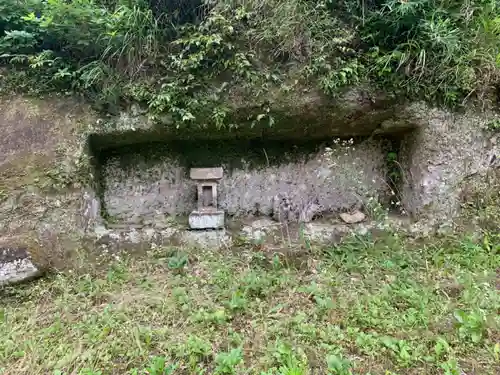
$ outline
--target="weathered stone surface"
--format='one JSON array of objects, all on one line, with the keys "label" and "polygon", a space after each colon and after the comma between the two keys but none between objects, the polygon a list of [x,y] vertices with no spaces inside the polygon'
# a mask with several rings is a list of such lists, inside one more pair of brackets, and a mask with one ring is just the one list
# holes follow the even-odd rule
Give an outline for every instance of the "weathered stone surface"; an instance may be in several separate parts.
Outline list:
[{"label": "weathered stone surface", "polygon": [[404,137],[401,147],[401,158],[400,162],[403,184],[400,192],[402,196],[402,205],[413,217],[433,221],[437,223],[453,220],[460,212],[461,195],[463,191],[464,184],[473,176],[484,176],[488,172],[499,168],[500,147],[490,141],[492,134],[487,128],[487,124],[499,116],[491,112],[478,112],[470,109],[461,113],[453,113],[441,109],[431,108],[422,103],[414,103],[401,115],[406,118],[412,118],[414,122],[419,124],[418,130]]},{"label": "weathered stone surface", "polygon": [[366,219],[366,215],[360,211],[356,211],[352,213],[340,213],[340,217],[345,223],[350,224],[360,223]]},{"label": "weathered stone surface", "polygon": [[223,176],[223,168],[221,167],[215,167],[211,168],[191,168],[190,171],[190,178],[194,180],[217,180],[222,178]]},{"label": "weathered stone surface", "polygon": [[[42,186],[47,179],[49,173],[63,172],[64,168],[71,167],[72,162],[76,160],[85,146],[86,139],[79,136],[79,132],[85,133],[85,123],[90,124],[95,121],[91,111],[86,106],[71,99],[50,98],[40,99],[19,96],[11,98],[0,98],[0,124],[2,128],[2,135],[0,142],[0,187],[21,188],[30,185]],[[67,168],[66,172],[71,173]]]},{"label": "weathered stone surface", "polygon": [[98,227],[96,246],[106,253],[120,251],[120,249],[141,249],[145,250],[161,246],[184,246],[215,249],[220,248],[229,248],[236,243],[241,244],[242,239],[251,243],[269,245],[271,249],[292,246],[303,245],[305,241],[311,243],[332,245],[340,243],[344,237],[352,233],[365,234],[378,226],[373,223],[349,225],[332,222],[314,222],[300,226],[292,224],[284,225],[265,218],[248,220],[241,229],[229,230],[225,229],[196,231],[179,228],[156,229],[152,228],[108,229]]},{"label": "weathered stone surface", "polygon": [[[341,224],[315,223],[309,223],[305,225],[303,234],[304,238],[315,243],[328,244],[339,244],[345,236],[346,236],[352,231],[347,225]],[[357,227],[356,230],[360,230]]]},{"label": "weathered stone surface", "polygon": [[0,273],[4,282],[16,282],[36,276],[47,269],[51,265],[62,268],[68,265],[68,255],[73,250],[81,248],[81,240],[84,235],[92,231],[95,224],[100,221],[99,203],[91,189],[86,190],[83,183],[92,181],[90,157],[86,154],[88,129],[95,121],[92,111],[85,105],[69,98],[48,97],[44,99],[19,96],[0,98],[0,124],[3,134],[0,140],[0,228],[0,248],[25,249],[30,255],[25,257],[20,251],[16,260],[4,262],[0,265]]},{"label": "weathered stone surface", "polygon": [[[318,92],[290,91],[285,95],[277,89],[276,95],[270,95],[266,103],[270,108],[268,115],[273,117],[274,123],[271,128],[268,121],[255,121],[256,116],[262,112],[261,103],[249,103],[248,98],[235,96],[230,104],[232,111],[228,116],[236,127],[221,128],[202,115],[195,120],[203,126],[184,128],[175,126],[169,116],[165,116],[161,124],[154,123],[142,115],[134,115],[132,110],[123,113],[96,130],[92,138],[92,146],[97,150],[113,147],[126,146],[144,142],[189,139],[252,139],[261,138],[290,141],[290,140],[317,139],[322,140],[327,138],[369,136],[373,134],[389,134],[411,130],[414,124],[410,121],[405,123],[401,122],[381,128],[382,123],[393,118],[404,105],[398,104],[396,100],[370,88],[357,87],[349,90],[334,100]],[[403,126],[402,130],[396,127]]]},{"label": "weathered stone surface", "polygon": [[266,219],[256,219],[245,224],[239,233],[239,236],[253,243],[264,243],[285,246],[304,244],[304,242],[330,245],[336,245],[340,243],[344,237],[351,233],[364,234],[377,227],[376,223],[348,225],[340,223],[324,221],[317,221],[298,226],[277,223]]},{"label": "weathered stone surface", "polygon": [[[322,151],[313,155],[304,155],[302,160],[288,162],[278,165],[266,165],[256,168],[235,168],[226,171],[218,186],[218,208],[235,217],[254,215],[272,216],[277,220],[309,222],[314,217],[325,213],[349,210],[359,205],[370,196],[384,196],[388,194],[388,187],[386,183],[386,142],[382,140],[365,142],[345,147],[332,145],[331,152]],[[104,204],[108,213],[115,221],[132,222],[151,217],[159,213],[171,215],[188,214],[196,208],[196,193],[195,182],[187,178],[185,169],[179,161],[166,155],[153,161],[147,155],[129,154],[122,156],[112,156],[105,164],[102,169],[105,191],[103,192]]]},{"label": "weathered stone surface", "polygon": [[19,96],[10,98],[0,98],[0,124],[4,135],[0,141],[0,236],[9,236],[35,232],[34,236],[39,237],[36,232],[40,233],[50,231],[54,233],[64,233],[71,237],[76,233],[84,231],[92,216],[96,219],[96,207],[90,209],[86,202],[92,199],[86,197],[81,185],[82,181],[92,179],[89,170],[90,158],[85,159],[86,138],[86,125],[95,122],[92,112],[88,107],[71,99],[52,98],[40,99]]},{"label": "weathered stone surface", "polygon": [[[397,133],[401,142],[398,161],[402,182],[397,188],[402,198],[401,206],[414,217],[429,222],[451,220],[459,214],[464,184],[470,184],[491,172],[499,170],[499,144],[486,125],[499,115],[467,109],[457,112],[433,108],[420,103],[405,105],[364,95],[360,90],[349,93],[334,104],[303,97],[300,108],[275,112],[278,123],[272,129],[266,124],[258,124],[253,128],[242,122],[236,132],[221,129],[179,130],[174,126],[157,126],[134,115],[122,116],[116,120],[99,121],[88,107],[72,99],[15,97],[0,99],[0,125],[4,134],[0,141],[0,237],[27,235],[28,239],[45,244],[50,251],[39,253],[44,257],[79,246],[86,237],[101,237],[104,222],[100,211],[108,213],[108,221],[126,225],[135,223],[145,227],[123,232],[110,231],[106,235],[110,242],[135,245],[155,243],[195,244],[203,241],[207,244],[227,244],[228,232],[207,235],[170,226],[170,218],[182,216],[186,227],[187,215],[196,208],[196,183],[189,178],[188,168],[194,166],[181,159],[165,153],[160,159],[151,160],[131,151],[128,157],[114,155],[102,161],[99,152],[92,157],[92,152],[114,145],[127,145],[140,142],[190,138],[270,138],[285,143],[306,138],[323,142],[325,137],[367,135],[373,138],[344,147],[331,144],[332,152],[319,151],[277,164],[268,160],[256,167],[243,156],[240,164],[205,162],[209,165],[222,165],[224,174],[218,186],[219,207],[232,218],[256,216],[279,220],[278,240],[287,235],[283,228],[292,230],[295,222],[307,222],[315,226],[323,215],[360,209],[367,197],[386,197],[388,193],[386,155],[390,150],[383,136]],[[257,238],[267,233],[268,229],[251,227]],[[266,159],[269,150],[258,150]]]},{"label": "weathered stone surface", "polygon": [[191,229],[218,229],[224,227],[224,211],[216,210],[211,210],[209,211],[193,211],[189,216],[189,225]]},{"label": "weathered stone surface", "polygon": [[242,237],[252,242],[260,242],[271,236],[276,237],[275,233],[281,229],[281,224],[269,219],[264,218],[260,219],[253,220],[249,223],[243,226],[241,233]]},{"label": "weathered stone surface", "polygon": [[115,229],[106,229],[102,227],[97,227],[95,246],[99,248],[105,253],[114,253],[124,249],[147,250],[161,246],[185,246],[203,248],[210,248],[214,249],[232,246],[232,237],[230,233],[224,229],[195,231],[184,228],[177,228],[173,227],[162,229],[149,228]]},{"label": "weathered stone surface", "polygon": [[228,248],[232,246],[232,236],[228,232],[223,229],[218,230],[198,231],[181,231],[178,235],[179,244],[185,246],[200,248],[216,249],[219,248]]},{"label": "weathered stone surface", "polygon": [[41,274],[41,271],[34,265],[26,248],[12,247],[0,247],[0,285],[11,284],[16,283],[35,278]]}]

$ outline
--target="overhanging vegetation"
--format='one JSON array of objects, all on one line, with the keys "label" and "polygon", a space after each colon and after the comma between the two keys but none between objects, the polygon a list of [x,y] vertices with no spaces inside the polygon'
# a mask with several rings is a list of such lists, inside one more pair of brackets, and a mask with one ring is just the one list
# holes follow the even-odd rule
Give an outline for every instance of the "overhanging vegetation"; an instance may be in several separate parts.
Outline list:
[{"label": "overhanging vegetation", "polygon": [[132,102],[140,104],[151,118],[159,122],[168,114],[177,127],[192,124],[231,127],[235,102],[251,103],[256,109],[250,116],[249,123],[262,122],[272,126],[275,121],[269,92],[278,90],[285,96],[290,92],[319,91],[331,97],[354,85],[364,84],[377,85],[386,91],[458,106],[467,99],[493,99],[500,81],[500,21],[498,0],[443,1],[429,0],[388,1],[274,0],[181,0],[173,1],[151,0],[74,0],[0,0],[0,52],[2,65],[10,68],[2,80],[2,90],[18,89],[39,92],[55,91],[83,94],[104,111],[112,112]]}]

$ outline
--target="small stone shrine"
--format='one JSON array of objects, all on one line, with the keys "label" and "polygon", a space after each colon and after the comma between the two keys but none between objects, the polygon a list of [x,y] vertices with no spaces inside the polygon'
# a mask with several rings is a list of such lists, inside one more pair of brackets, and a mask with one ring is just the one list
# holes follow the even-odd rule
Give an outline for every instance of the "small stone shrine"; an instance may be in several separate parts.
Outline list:
[{"label": "small stone shrine", "polygon": [[223,176],[223,170],[220,166],[215,168],[192,168],[190,171],[190,178],[196,181],[197,185],[197,199],[198,201],[197,210],[191,212],[189,216],[189,224],[191,229],[218,229],[224,227],[224,211],[217,208],[217,192],[218,182]]}]

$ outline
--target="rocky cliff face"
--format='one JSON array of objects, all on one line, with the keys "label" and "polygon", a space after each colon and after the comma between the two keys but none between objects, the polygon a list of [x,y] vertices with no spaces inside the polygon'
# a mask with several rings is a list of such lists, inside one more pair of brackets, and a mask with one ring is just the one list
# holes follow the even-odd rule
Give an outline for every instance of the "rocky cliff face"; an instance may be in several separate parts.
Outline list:
[{"label": "rocky cliff face", "polygon": [[415,130],[404,137],[401,146],[401,164],[403,168],[402,201],[414,217],[438,222],[457,217],[460,213],[461,205],[466,197],[466,187],[472,184],[483,185],[483,181],[496,180],[500,165],[498,160],[500,149],[497,140],[499,135],[488,129],[498,116],[491,112],[479,112],[471,109],[458,113],[449,112],[441,109],[431,108],[421,103],[413,103],[406,108],[407,115],[417,125]]},{"label": "rocky cliff face", "polygon": [[67,253],[79,247],[89,221],[85,190],[92,185],[84,183],[90,178],[82,179],[78,176],[88,174],[86,144],[84,133],[87,125],[95,122],[91,111],[84,105],[74,100],[46,99],[19,97],[0,99],[0,124],[3,135],[0,141],[0,255],[0,283],[17,281],[40,274],[45,267],[56,265],[57,259],[63,259]]},{"label": "rocky cliff face", "polygon": [[[0,101],[0,124],[4,135],[0,143],[0,240],[4,249],[22,249],[37,271],[85,244],[101,244],[103,236],[119,247],[121,243],[160,242],[179,241],[191,244],[208,243],[215,246],[223,239],[227,244],[228,233],[217,234],[214,244],[199,234],[185,234],[182,221],[174,219],[187,214],[195,205],[195,189],[188,177],[189,166],[223,166],[225,176],[220,184],[220,205],[230,217],[227,222],[261,216],[279,219],[280,206],[275,201],[284,198],[295,211],[288,221],[314,221],[320,219],[323,226],[335,221],[343,211],[361,210],[374,220],[373,201],[384,209],[395,196],[400,200],[397,204],[415,220],[426,223],[442,223],[459,216],[466,192],[476,185],[488,188],[488,181],[498,174],[500,151],[496,135],[488,126],[498,118],[495,113],[470,109],[457,113],[429,107],[421,103],[397,104],[375,98],[359,90],[348,93],[337,102],[315,108],[311,102],[300,111],[291,111],[272,127],[241,127],[231,130],[203,129],[179,130],[173,125],[157,126],[131,112],[114,119],[102,120],[82,103],[66,98],[35,99],[26,97],[4,98]],[[234,154],[229,154],[217,146],[218,141],[233,142]],[[215,145],[209,153],[195,153],[192,149],[203,148],[208,140]],[[299,146],[307,141],[314,147]],[[6,267],[5,255],[0,261]]]}]

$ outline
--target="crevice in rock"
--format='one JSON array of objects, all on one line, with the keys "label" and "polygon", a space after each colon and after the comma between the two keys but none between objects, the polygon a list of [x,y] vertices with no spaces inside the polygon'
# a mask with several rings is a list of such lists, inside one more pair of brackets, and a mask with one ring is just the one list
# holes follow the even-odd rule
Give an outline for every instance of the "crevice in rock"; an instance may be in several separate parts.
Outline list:
[{"label": "crevice in rock", "polygon": [[404,137],[400,135],[394,135],[387,137],[388,147],[386,157],[387,174],[386,179],[387,184],[390,190],[390,195],[388,204],[391,213],[398,215],[402,214],[405,215],[406,213],[403,202],[403,193],[405,173],[405,168],[401,159],[401,144]]}]

